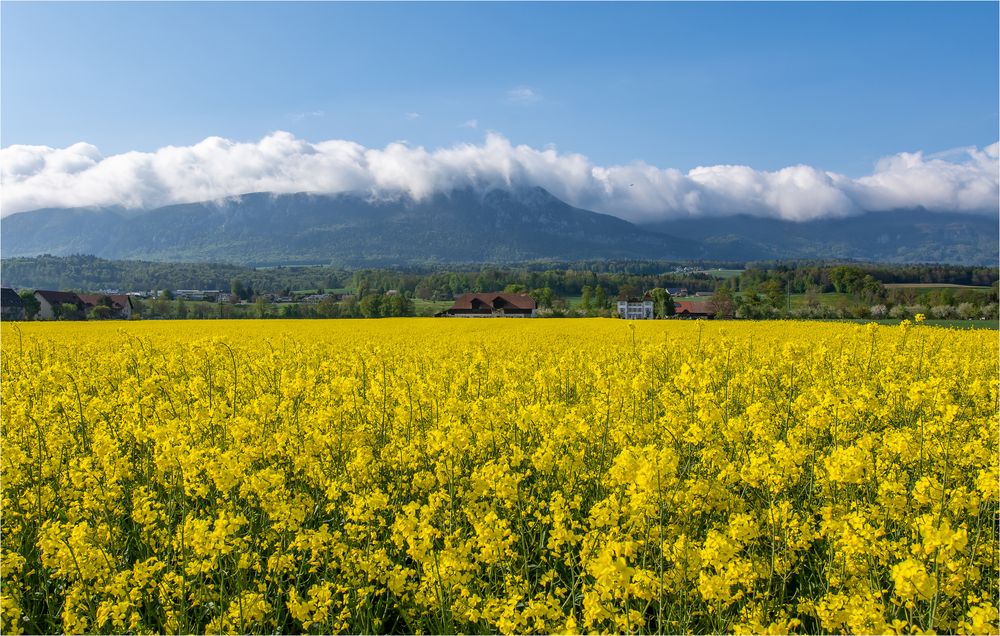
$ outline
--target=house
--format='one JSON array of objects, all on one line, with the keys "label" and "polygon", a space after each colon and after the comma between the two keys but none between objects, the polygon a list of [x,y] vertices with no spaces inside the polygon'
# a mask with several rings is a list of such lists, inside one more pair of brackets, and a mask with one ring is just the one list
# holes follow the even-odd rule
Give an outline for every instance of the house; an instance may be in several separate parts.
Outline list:
[{"label": "house", "polygon": [[715,314],[710,311],[709,303],[705,302],[677,301],[675,304],[675,317],[682,318],[697,319],[695,318],[706,319],[713,318]]},{"label": "house", "polygon": [[328,299],[336,300],[340,300],[340,297],[338,295],[330,293],[325,293],[321,294],[311,294],[306,296],[301,299],[302,302],[309,303],[319,303],[324,301]]},{"label": "house", "polygon": [[25,320],[25,311],[22,299],[13,288],[0,288],[0,320]]},{"label": "house", "polygon": [[111,317],[121,319],[131,319],[134,307],[132,303],[132,298],[126,294],[77,294],[78,298],[85,304],[85,310],[89,313],[96,307],[102,304],[109,307],[111,311]]},{"label": "house", "polygon": [[34,296],[39,302],[40,307],[37,315],[38,319],[52,320],[57,318],[62,305],[67,304],[74,305],[81,313],[85,311],[86,307],[85,303],[80,299],[78,295],[72,292],[68,292],[45,290],[36,290]]},{"label": "house", "polygon": [[466,293],[457,298],[452,307],[437,315],[442,316],[471,317],[534,317],[536,313],[536,301],[528,294],[500,293],[494,293]]},{"label": "house", "polygon": [[654,302],[650,294],[646,293],[642,298],[632,297],[620,297],[618,301],[617,310],[620,317],[626,319],[654,319]]},{"label": "house", "polygon": [[665,289],[671,297],[685,297],[689,295],[689,292],[687,288],[675,288],[669,287]]}]

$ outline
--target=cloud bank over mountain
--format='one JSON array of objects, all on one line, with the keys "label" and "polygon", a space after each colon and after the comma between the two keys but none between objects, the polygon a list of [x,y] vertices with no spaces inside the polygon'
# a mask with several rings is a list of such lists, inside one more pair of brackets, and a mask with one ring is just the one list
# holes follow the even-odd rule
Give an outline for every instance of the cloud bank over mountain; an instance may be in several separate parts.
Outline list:
[{"label": "cloud bank over mountain", "polygon": [[168,146],[153,152],[130,152],[106,157],[92,144],[78,143],[66,148],[20,145],[0,149],[0,200],[3,215],[45,207],[122,206],[135,209],[218,199],[253,192],[367,193],[376,198],[409,195],[417,199],[463,187],[489,188],[516,185],[539,185],[571,204],[638,222],[744,213],[793,221],[848,216],[865,211],[922,207],[932,211],[997,213],[1000,196],[998,142],[983,148],[970,147],[932,155],[904,152],[879,160],[871,174],[857,179],[800,164],[769,172],[738,165],[699,166],[687,172],[635,162],[626,165],[598,166],[582,155],[513,144],[500,134],[489,133],[481,145],[460,144],[431,151],[394,142],[379,150],[341,139],[311,143],[279,130],[252,144],[213,137],[191,146]]}]

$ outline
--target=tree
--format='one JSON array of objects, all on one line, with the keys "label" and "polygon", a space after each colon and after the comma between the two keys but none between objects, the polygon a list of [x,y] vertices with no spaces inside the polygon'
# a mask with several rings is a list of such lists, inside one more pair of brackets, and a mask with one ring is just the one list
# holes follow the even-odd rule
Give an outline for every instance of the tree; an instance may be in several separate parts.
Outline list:
[{"label": "tree", "polygon": [[728,286],[720,286],[715,291],[712,297],[708,302],[708,309],[718,318],[732,318],[735,313],[735,304],[732,292]]},{"label": "tree", "polygon": [[588,285],[584,285],[581,291],[581,306],[584,312],[590,314],[593,310],[593,289]]},{"label": "tree", "polygon": [[261,295],[257,295],[255,299],[255,311],[258,318],[262,319],[267,317],[267,312],[268,306],[267,299]]},{"label": "tree", "polygon": [[818,288],[815,286],[809,286],[807,290],[806,289],[805,299],[807,307],[814,309],[819,307],[821,303],[820,301]]},{"label": "tree", "polygon": [[976,318],[978,313],[978,308],[971,303],[966,302],[958,305],[957,312],[960,317],[967,320]]},{"label": "tree", "polygon": [[193,314],[195,318],[200,319],[208,319],[210,311],[209,305],[204,303],[199,303],[193,306]]},{"label": "tree", "polygon": [[[859,291],[865,301],[871,303],[885,298],[886,292],[884,285],[879,281],[870,275],[865,275],[861,282],[861,286]],[[952,294],[951,290],[947,290],[949,294]]]},{"label": "tree", "polygon": [[619,295],[626,297],[636,297],[640,295],[640,289],[636,285],[630,284],[624,284],[619,287]]},{"label": "tree", "polygon": [[542,287],[544,288],[534,290],[531,295],[532,295],[540,307],[548,308],[552,308],[555,297],[553,290],[549,287]]},{"label": "tree", "polygon": [[774,308],[780,308],[784,302],[785,298],[784,289],[779,279],[771,278],[762,285],[761,290],[765,297],[767,304]]},{"label": "tree", "polygon": [[169,310],[170,306],[168,302],[161,297],[154,300],[150,303],[150,312],[152,316],[156,316],[162,318],[168,318],[170,312]]},{"label": "tree", "polygon": [[237,278],[232,278],[230,286],[231,294],[238,299],[243,299],[245,295],[246,291],[243,282]]},{"label": "tree", "polygon": [[84,320],[85,318],[84,314],[77,305],[70,303],[63,303],[52,308],[58,320]]},{"label": "tree", "polygon": [[186,319],[188,316],[188,308],[183,298],[179,298],[176,302],[175,312],[177,319]]},{"label": "tree", "polygon": [[400,293],[385,297],[383,305],[388,307],[383,313],[387,316],[399,317],[412,316],[416,313],[414,307],[412,300],[404,294]]},{"label": "tree", "polygon": [[378,318],[383,317],[382,296],[375,294],[368,294],[359,300],[358,308],[362,316],[366,318]]},{"label": "tree", "polygon": [[362,316],[358,301],[356,296],[346,296],[339,306],[340,316],[347,318],[357,318]]},{"label": "tree", "polygon": [[660,287],[656,287],[650,293],[654,302],[654,315],[658,318],[663,318],[675,315],[675,307],[673,299],[667,291]]},{"label": "tree", "polygon": [[652,297],[654,305],[654,316],[657,318],[665,318],[664,307],[664,303],[665,299],[668,294],[666,290],[660,287],[656,287],[650,291],[650,296]]},{"label": "tree", "polygon": [[160,294],[160,297],[168,301],[174,300],[175,297],[173,293],[170,289],[163,289]]},{"label": "tree", "polygon": [[327,296],[320,301],[316,309],[320,317],[325,318],[337,318],[340,314],[338,305],[332,296]]},{"label": "tree", "polygon": [[133,312],[132,313],[134,319],[137,316],[141,317],[147,315],[148,309],[146,303],[136,297],[132,299]]},{"label": "tree", "polygon": [[31,320],[37,315],[40,310],[40,301],[35,297],[33,292],[26,290],[19,293],[24,309],[26,319]]},{"label": "tree", "polygon": [[91,314],[92,318],[101,320],[111,318],[112,314],[111,308],[99,304],[92,309]]},{"label": "tree", "polygon": [[606,293],[604,287],[599,285],[596,289],[595,294],[595,308],[599,311],[606,309],[608,303]]}]

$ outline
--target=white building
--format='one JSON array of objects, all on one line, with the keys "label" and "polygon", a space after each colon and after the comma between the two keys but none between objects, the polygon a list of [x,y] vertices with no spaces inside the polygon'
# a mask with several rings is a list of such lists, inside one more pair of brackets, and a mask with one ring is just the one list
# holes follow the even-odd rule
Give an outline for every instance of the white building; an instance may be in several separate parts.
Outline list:
[{"label": "white building", "polygon": [[633,298],[619,299],[617,308],[619,316],[625,319],[654,319],[654,302],[647,293],[643,298]]}]

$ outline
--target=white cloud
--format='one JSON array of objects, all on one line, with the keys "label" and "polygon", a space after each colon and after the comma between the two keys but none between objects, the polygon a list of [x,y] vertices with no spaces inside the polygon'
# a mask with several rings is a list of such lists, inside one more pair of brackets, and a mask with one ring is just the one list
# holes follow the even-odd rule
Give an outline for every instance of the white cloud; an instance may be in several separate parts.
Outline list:
[{"label": "white cloud", "polygon": [[410,121],[412,121],[420,118],[420,114],[415,112],[408,112],[404,114],[404,118]]},{"label": "white cloud", "polygon": [[464,128],[477,129],[479,124],[477,119],[469,119],[458,127]]},{"label": "white cloud", "polygon": [[341,139],[311,143],[284,132],[275,132],[256,142],[237,142],[213,136],[193,146],[169,146],[150,153],[132,152],[105,157],[93,145],[80,143],[64,148],[18,145],[0,149],[0,212],[6,214],[39,208],[114,205],[141,208],[222,198],[252,192],[357,192],[376,197],[405,194],[418,198],[460,187],[486,188],[538,184],[571,204],[637,221],[743,213],[792,220],[847,216],[865,210],[887,210],[920,207],[939,212],[958,211],[998,213],[998,144],[926,156],[920,152],[898,154],[879,160],[871,174],[857,179],[803,165],[763,172],[747,166],[722,165],[699,167],[686,172],[637,162],[625,165],[598,166],[583,155],[514,144],[499,134],[489,133],[482,144],[462,144],[431,150],[396,141],[379,150]]},{"label": "white cloud", "polygon": [[535,90],[527,86],[519,86],[512,89],[507,92],[507,98],[509,102],[521,104],[530,104],[538,101],[542,98]]}]

